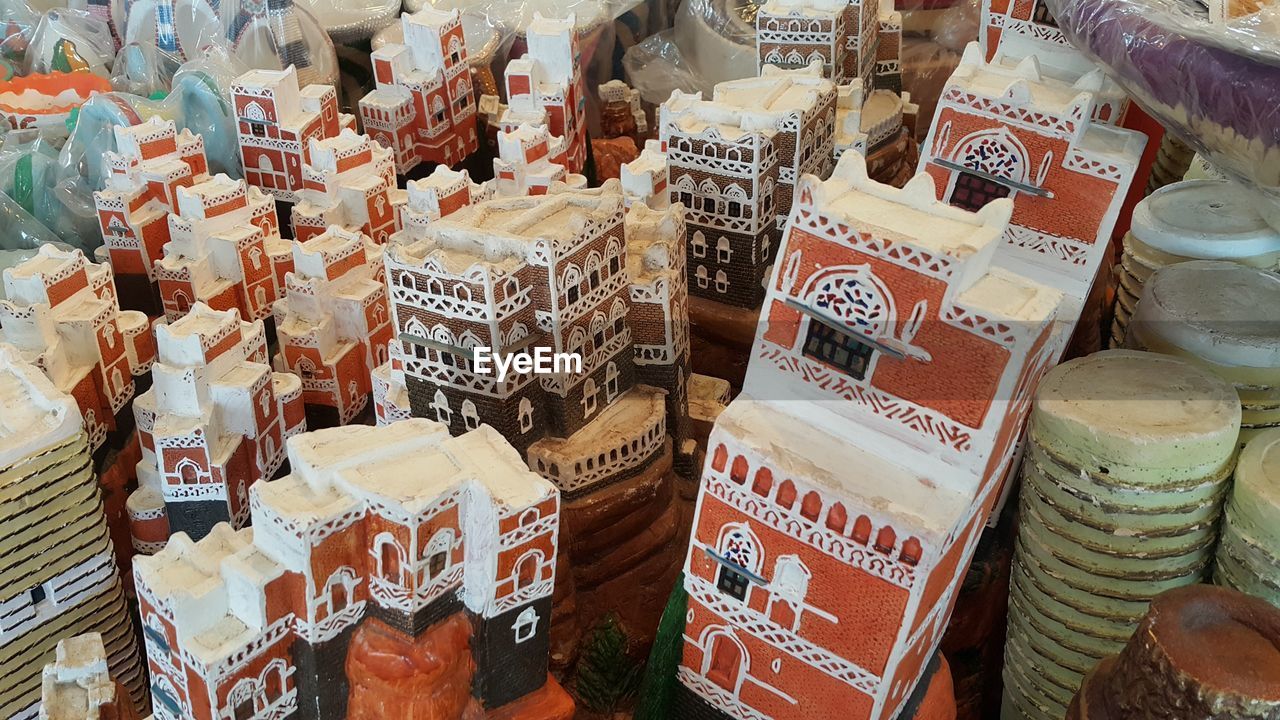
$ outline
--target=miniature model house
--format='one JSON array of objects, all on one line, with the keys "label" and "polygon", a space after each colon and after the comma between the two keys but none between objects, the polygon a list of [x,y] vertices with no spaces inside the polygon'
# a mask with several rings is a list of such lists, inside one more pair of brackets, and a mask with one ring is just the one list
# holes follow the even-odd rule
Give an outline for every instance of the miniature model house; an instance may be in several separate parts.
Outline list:
[{"label": "miniature model house", "polygon": [[690,232],[688,260],[692,273],[690,292],[719,302],[746,308],[756,308],[764,296],[763,279],[791,205],[792,189],[799,174],[812,173],[825,176],[831,165],[832,127],[835,119],[836,85],[818,76],[816,67],[789,72],[766,67],[765,76],[721,83],[716,88],[714,101],[701,100],[701,94],[686,94],[676,90],[660,110],[660,134],[667,151],[667,188],[670,200],[685,205]]},{"label": "miniature model house", "polygon": [[273,373],[267,362],[267,346],[262,321],[242,322],[234,310],[218,311],[198,302],[180,321],[156,326],[157,360],[152,370],[154,385],[135,400],[134,411],[144,458],[138,464],[139,489],[129,497],[128,506],[137,552],[154,554],[169,533],[183,532],[197,538],[203,537],[219,522],[229,522],[240,528],[249,520],[249,488],[257,481],[272,478],[284,460],[284,439],[306,430],[301,382],[291,374]]},{"label": "miniature model house", "polygon": [[756,17],[758,62],[762,75],[769,66],[792,69],[821,65],[821,75],[840,85],[834,148],[836,156],[850,149],[865,156],[876,152],[899,136],[904,124],[913,125],[915,108],[901,92],[901,18],[892,1],[883,4],[877,0],[772,0],[762,5]]},{"label": "miniature model house", "polygon": [[186,130],[178,133],[173,122],[154,117],[135,126],[114,126],[117,152],[106,154],[105,161],[109,171],[105,188],[94,193],[95,205],[106,249],[125,308],[154,315],[159,313],[154,266],[163,257],[164,247],[169,241],[168,215],[178,209],[177,190],[209,178],[203,138]]},{"label": "miniature model house", "polygon": [[291,209],[295,239],[305,241],[325,232],[331,226],[336,225],[347,231],[362,233],[380,244],[385,244],[389,236],[399,229],[399,207],[405,203],[405,193],[397,187],[394,166],[390,151],[348,128],[335,137],[310,141],[310,161],[303,166],[303,187],[298,193],[301,201]]},{"label": "miniature model house", "polygon": [[1003,61],[984,62],[978,43],[971,43],[943,92],[933,124],[921,152],[921,168],[935,179],[940,200],[973,211],[998,198],[1012,198],[1015,210],[997,263],[1060,289],[1079,303],[1086,297],[1106,253],[1110,237],[1145,144],[1144,135],[1094,122],[1091,118],[1102,74],[1099,68],[1070,86],[1043,75],[1035,55],[1013,65]]},{"label": "miniature model house", "polygon": [[[548,632],[558,539],[559,497],[554,487],[528,470],[518,454],[492,428],[480,428],[455,438],[440,424],[414,418],[385,427],[356,426],[302,434],[288,443],[292,475],[252,488],[253,529],[235,531],[223,524],[198,543],[177,534],[160,554],[136,561],[137,586],[151,672],[155,719],[291,717],[333,718],[385,716],[377,708],[400,702],[406,717],[426,717],[417,704],[462,708],[473,699],[490,710],[536,694],[564,695],[548,674]],[[383,651],[404,657],[406,672],[388,676]]]},{"label": "miniature model house", "polygon": [[546,127],[551,136],[563,138],[566,148],[565,166],[569,173],[582,173],[587,155],[586,98],[574,14],[564,19],[545,18],[535,12],[533,20],[524,29],[528,50],[524,56],[508,63],[505,74],[508,106],[498,105],[496,98],[481,102],[490,106],[489,114],[496,117],[499,129],[510,132],[522,125]]},{"label": "miniature model house", "polygon": [[661,149],[661,142],[656,140],[648,140],[638,158],[621,166],[619,179],[628,207],[636,203],[644,204],[654,209],[663,209],[669,205],[667,186],[668,167],[666,155]]},{"label": "miniature model house", "polygon": [[586,188],[586,180],[584,176],[567,172],[567,146],[563,137],[553,137],[545,126],[522,124],[510,131],[497,131],[498,157],[494,158],[493,163],[497,194],[501,197],[517,197],[546,194],[553,183],[564,183],[575,189]]},{"label": "miniature model house", "polygon": [[100,633],[108,651],[110,670],[133,694],[124,701],[145,708],[144,676],[93,468],[89,443],[75,401],[55,387],[42,372],[9,346],[0,345],[0,397],[5,399],[0,415],[0,512],[6,520],[0,526],[4,584],[0,598],[0,716],[14,720],[35,720],[40,705],[43,665],[55,661],[55,648],[62,638],[90,632]]},{"label": "miniature model house", "polygon": [[364,131],[377,143],[391,151],[396,171],[405,174],[422,162],[455,165],[478,149],[477,116],[465,41],[459,11],[438,11],[429,5],[415,13],[401,16],[404,44],[389,44],[374,51],[371,57],[376,88],[359,101],[359,110]]},{"label": "miniature model house", "polygon": [[[685,337],[667,322],[674,305],[661,312],[633,313],[633,282],[648,287],[650,278],[628,272],[627,223],[617,182],[610,182],[600,189],[480,202],[428,225],[419,238],[394,239],[385,256],[395,332],[402,345],[391,359],[402,366],[413,415],[446,422],[457,435],[485,423],[497,429],[568,497],[586,493],[645,467],[662,456],[667,434],[666,411],[662,391],[636,384],[636,338],[643,334],[664,349],[652,355],[657,366],[678,365],[688,353],[674,346]],[[495,353],[530,352],[539,346],[582,356],[582,372],[542,375],[512,372],[502,379],[475,366],[472,349],[479,345],[492,347]],[[651,295],[645,302],[679,304],[679,294]],[[680,225],[652,223],[645,231],[680,232]],[[654,372],[677,384],[682,374],[654,367]],[[657,323],[659,327],[633,330],[632,323]],[[665,265],[678,272],[678,261],[666,256]],[[678,239],[648,241],[678,247]],[[677,386],[664,387],[672,396],[683,397]]]},{"label": "miniature model house", "polygon": [[354,127],[354,117],[339,112],[336,90],[331,86],[313,84],[300,89],[296,68],[291,66],[281,71],[253,70],[239,77],[232,83],[230,91],[236,117],[241,158],[248,183],[284,202],[296,202],[304,184],[303,166],[311,162],[310,141],[337,136],[342,129]]},{"label": "miniature model house", "polygon": [[350,424],[366,406],[372,389],[370,377],[373,369],[387,361],[387,346],[391,336],[386,287],[382,279],[382,249],[363,235],[335,227],[306,241],[293,241],[294,269],[286,278],[286,296],[273,307],[280,349],[275,359],[277,369],[299,376],[308,413],[308,426],[314,428]]},{"label": "miniature model house", "polygon": [[126,689],[112,678],[108,662],[108,657],[102,634],[95,632],[60,640],[56,647],[54,662],[45,665],[42,676],[41,699],[38,720],[133,720],[138,717]]},{"label": "miniature model house", "polygon": [[[987,62],[1000,60],[1014,64],[1031,55],[1037,56],[1045,76],[1070,84],[1097,69],[1097,65],[1073,46],[1065,37],[1044,0],[984,0],[981,4],[981,21],[978,38]],[[1093,116],[1099,122],[1114,124],[1120,121],[1128,104],[1127,94],[1110,78],[1104,75],[1096,95]]]},{"label": "miniature model house", "polygon": [[164,313],[170,323],[187,314],[194,303],[204,303],[217,310],[235,310],[246,320],[269,318],[272,304],[282,295],[284,274],[292,267],[288,241],[281,240],[275,203],[272,197],[245,182],[220,174],[176,191],[177,204],[168,218],[170,239],[154,269]]},{"label": "miniature model house", "polygon": [[674,717],[859,720],[896,718],[941,639],[951,606],[1024,423],[1033,383],[1052,361],[1047,346],[1061,295],[1049,288],[991,265],[1012,208],[1004,201],[975,214],[939,203],[929,177],[919,175],[901,191],[868,180],[861,156],[849,154],[827,182],[801,178],[793,215],[774,267],[744,391],[719,417],[712,432],[685,573],[689,604]]},{"label": "miniature model house", "polygon": [[125,409],[135,393],[134,376],[147,373],[156,354],[147,316],[137,311],[121,311],[117,304],[111,266],[89,263],[80,250],[61,251],[51,245],[43,245],[32,259],[3,272],[6,300],[0,300],[0,341],[12,345],[26,361],[42,369],[59,390],[75,399],[93,450],[102,446],[109,432],[116,430],[117,416]]},{"label": "miniature model house", "polygon": [[625,136],[638,137],[648,133],[648,119],[642,107],[640,93],[621,80],[614,79],[597,86],[597,92],[601,105],[601,131],[604,138],[612,138]]}]

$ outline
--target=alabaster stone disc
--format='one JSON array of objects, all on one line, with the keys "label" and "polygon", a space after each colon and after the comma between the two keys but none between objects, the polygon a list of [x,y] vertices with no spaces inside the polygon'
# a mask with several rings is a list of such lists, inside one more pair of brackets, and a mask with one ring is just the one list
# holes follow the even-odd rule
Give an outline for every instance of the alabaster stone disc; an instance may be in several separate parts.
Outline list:
[{"label": "alabaster stone disc", "polygon": [[1228,522],[1237,529],[1280,555],[1280,429],[1273,429],[1251,440],[1240,455],[1235,475],[1235,482],[1228,505]]},{"label": "alabaster stone disc", "polygon": [[1280,262],[1280,236],[1261,216],[1248,193],[1233,183],[1215,180],[1188,180],[1165,186],[1140,201],[1133,210],[1130,229],[1131,241],[1125,248],[1151,266],[1158,267],[1188,260],[1217,259],[1273,268]]},{"label": "alabaster stone disc", "polygon": [[[1273,371],[1280,366],[1280,329],[1275,322],[1275,308],[1280,307],[1280,277],[1267,271],[1222,261],[1194,261],[1160,268],[1143,287],[1143,294],[1132,320],[1130,332],[1138,333],[1144,347],[1164,351],[1163,345],[1170,345],[1212,364],[1235,368],[1253,368]],[[1266,379],[1264,375],[1249,384],[1268,385],[1280,384]]]},{"label": "alabaster stone disc", "polygon": [[[1040,612],[1073,631],[1108,641],[1124,642],[1131,633],[1134,625],[1142,615],[1121,617],[1103,617],[1083,612],[1059,600],[1057,596],[1045,590],[1045,584],[1037,581],[1030,569],[1021,567],[1011,575],[1012,593],[1018,595],[1026,601],[1034,603]],[[1135,603],[1135,610],[1145,606],[1141,604]]]},{"label": "alabaster stone disc", "polygon": [[1180,360],[1161,355],[1123,350],[1108,350],[1059,365],[1044,376],[1037,391],[1030,424],[1035,440],[1067,464],[1129,484],[1146,483],[1155,486],[1217,474],[1231,461],[1240,425],[1240,403],[1234,388],[1221,379]]}]

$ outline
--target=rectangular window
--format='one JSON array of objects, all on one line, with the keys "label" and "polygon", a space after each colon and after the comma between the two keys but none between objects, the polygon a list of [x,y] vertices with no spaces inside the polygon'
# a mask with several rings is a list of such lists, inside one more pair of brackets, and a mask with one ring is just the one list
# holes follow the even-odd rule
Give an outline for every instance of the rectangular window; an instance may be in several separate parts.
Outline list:
[{"label": "rectangular window", "polygon": [[444,571],[447,557],[445,552],[441,551],[431,556],[429,560],[429,570],[431,578],[436,578]]},{"label": "rectangular window", "polygon": [[972,173],[962,172],[957,175],[950,201],[951,205],[975,212],[982,209],[988,203],[993,200],[1007,197],[1010,193],[1010,187]]},{"label": "rectangular window", "polygon": [[730,568],[722,565],[718,576],[717,587],[720,591],[740,601],[745,601],[749,580],[745,575]]},{"label": "rectangular window", "polygon": [[851,333],[843,332],[811,318],[803,350],[803,354],[833,367],[859,380],[864,380],[874,349],[871,345],[860,341]]}]

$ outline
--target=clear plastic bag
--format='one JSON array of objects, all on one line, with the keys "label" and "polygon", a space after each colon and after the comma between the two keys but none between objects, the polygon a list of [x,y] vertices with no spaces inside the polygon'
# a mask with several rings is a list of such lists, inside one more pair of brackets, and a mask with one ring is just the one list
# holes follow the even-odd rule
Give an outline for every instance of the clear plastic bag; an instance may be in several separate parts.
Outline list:
[{"label": "clear plastic bag", "polygon": [[395,23],[401,9],[400,0],[303,0],[321,25],[328,33],[335,43],[346,44],[367,40],[379,31]]},{"label": "clear plastic bag", "polygon": [[224,47],[231,56],[248,68],[279,70],[294,64],[302,85],[316,83],[336,86],[339,80],[337,59],[331,38],[309,8],[289,0],[172,0],[114,0],[113,15],[124,19],[116,25],[122,29],[124,43],[155,47],[184,61],[199,59],[213,47]]},{"label": "clear plastic bag", "polygon": [[1280,7],[1276,6],[1224,23],[1213,22],[1207,8],[1188,0],[1048,0],[1063,32],[1074,44],[1105,65],[1114,79],[1146,110],[1223,172],[1257,191],[1266,201],[1262,210],[1272,224],[1280,228]]},{"label": "clear plastic bag", "polygon": [[19,74],[37,74],[86,70],[107,77],[115,54],[115,42],[106,20],[86,12],[57,7],[44,13],[31,31]]},{"label": "clear plastic bag", "polygon": [[673,28],[658,33],[629,49],[623,59],[628,81],[646,102],[657,105],[667,100],[675,89],[687,92],[701,91],[709,98],[716,83],[752,76],[756,73],[755,15],[761,3],[751,0],[684,0],[676,14]]}]

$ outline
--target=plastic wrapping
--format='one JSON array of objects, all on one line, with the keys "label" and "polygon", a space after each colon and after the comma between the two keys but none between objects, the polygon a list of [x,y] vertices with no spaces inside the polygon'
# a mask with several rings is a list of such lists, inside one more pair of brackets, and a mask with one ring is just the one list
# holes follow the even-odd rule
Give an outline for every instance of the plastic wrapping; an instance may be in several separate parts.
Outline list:
[{"label": "plastic wrapping", "polygon": [[532,21],[535,12],[547,17],[565,17],[571,13],[575,15],[577,26],[581,32],[587,32],[594,27],[612,20],[638,4],[642,0],[429,0],[404,0],[405,12],[415,12],[428,5],[444,10],[454,9],[484,17],[494,26],[506,32],[517,34]]},{"label": "plastic wrapping", "polygon": [[1280,6],[1224,23],[1212,23],[1208,10],[1188,0],[1049,0],[1049,6],[1069,40],[1106,66],[1115,80],[1146,110],[1228,176],[1256,189],[1266,201],[1263,211],[1273,225],[1280,228]]},{"label": "plastic wrapping", "polygon": [[393,24],[399,15],[401,8],[400,0],[303,0],[313,14],[335,43],[345,44],[369,39],[380,30]]},{"label": "plastic wrapping", "polygon": [[655,34],[627,51],[623,61],[628,81],[648,103],[659,104],[666,101],[674,89],[690,92],[700,91],[710,98],[712,88],[719,82],[752,76],[756,73],[755,15],[761,3],[750,0],[684,0],[676,14],[672,28]]},{"label": "plastic wrapping", "polygon": [[201,58],[213,47],[224,47],[229,55],[248,68],[280,70],[294,64],[302,85],[313,83],[338,85],[338,64],[332,41],[311,10],[290,0],[154,0],[115,0],[112,6],[118,29],[123,27],[123,40],[126,45],[154,46],[184,62]]}]

